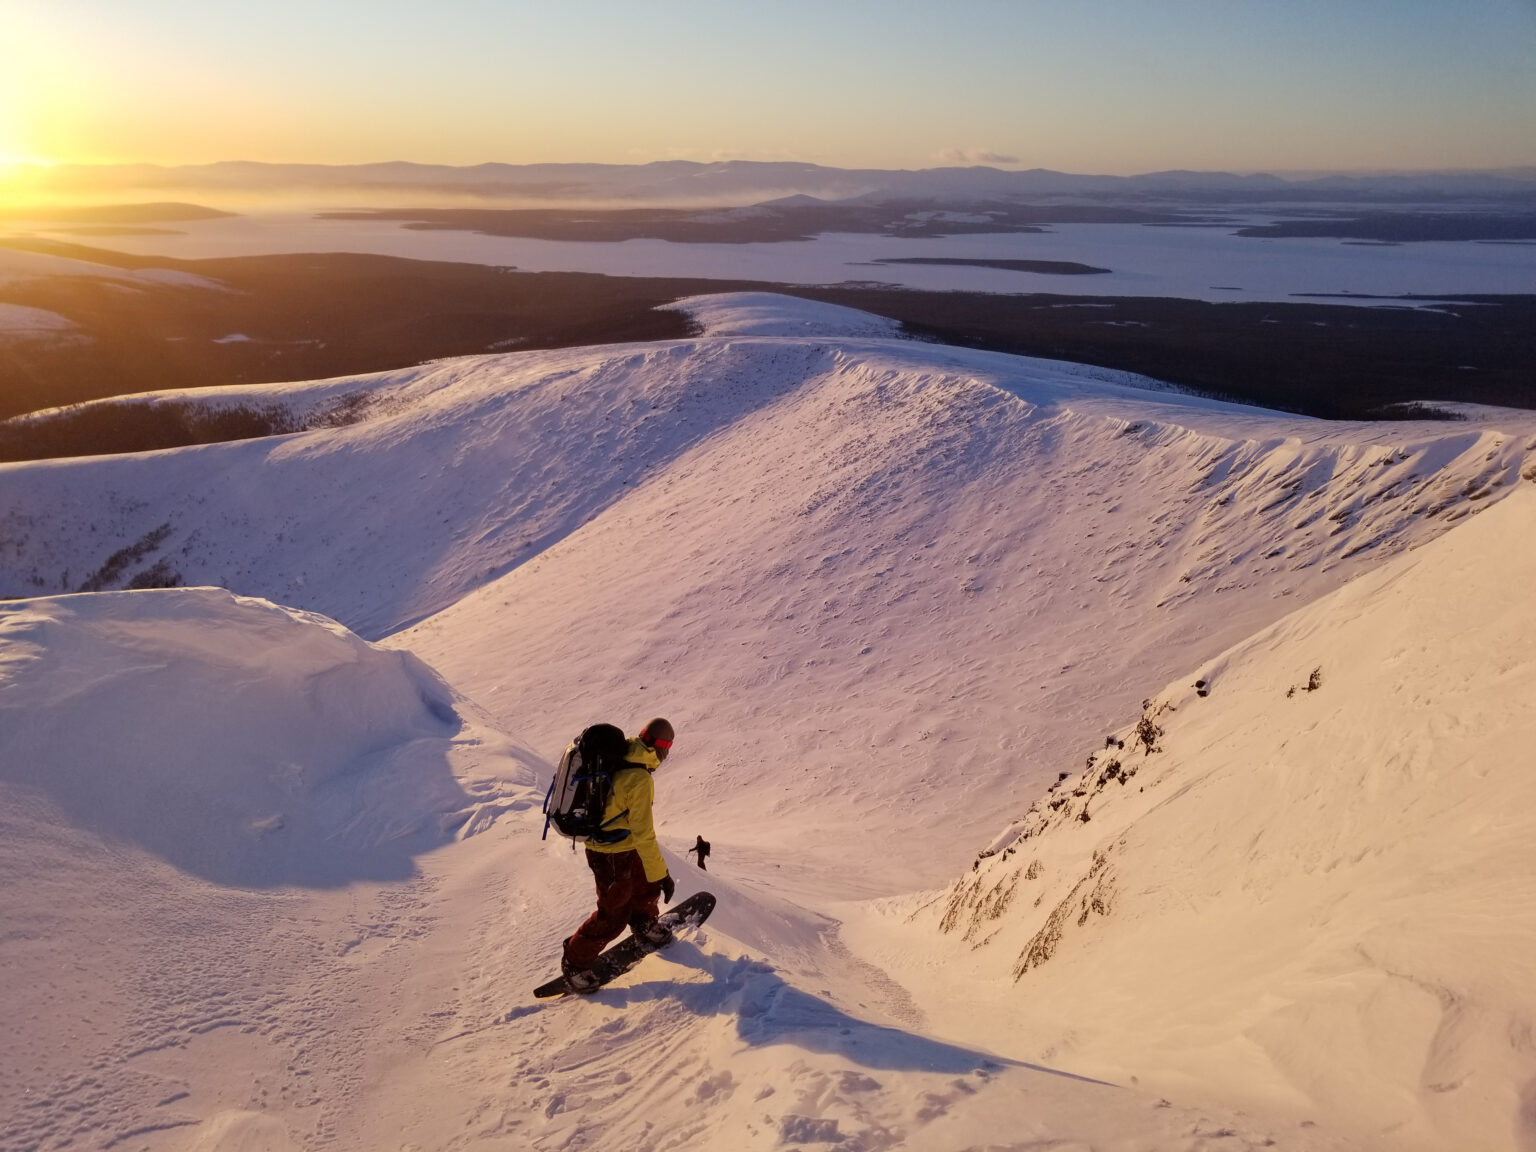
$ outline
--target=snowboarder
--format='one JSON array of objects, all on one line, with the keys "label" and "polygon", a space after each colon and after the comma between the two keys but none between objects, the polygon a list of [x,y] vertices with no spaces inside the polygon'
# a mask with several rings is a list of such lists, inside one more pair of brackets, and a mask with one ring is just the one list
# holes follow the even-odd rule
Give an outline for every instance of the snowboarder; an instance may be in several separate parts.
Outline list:
[{"label": "snowboarder", "polygon": [[707,870],[706,859],[710,853],[710,844],[698,835],[695,845],[688,852],[692,854],[696,854],[698,867],[702,870]]},{"label": "snowboarder", "polygon": [[661,898],[670,904],[675,888],[656,838],[652,814],[654,791],[653,773],[668,756],[674,737],[673,727],[665,718],[652,718],[629,744],[622,767],[613,774],[613,791],[605,812],[605,827],[630,833],[612,844],[587,842],[586,857],[595,879],[598,909],[564,942],[561,970],[573,991],[594,992],[601,982],[590,969],[604,948],[628,926],[635,935],[644,937],[651,946],[659,947],[670,941],[671,933],[657,922]]}]

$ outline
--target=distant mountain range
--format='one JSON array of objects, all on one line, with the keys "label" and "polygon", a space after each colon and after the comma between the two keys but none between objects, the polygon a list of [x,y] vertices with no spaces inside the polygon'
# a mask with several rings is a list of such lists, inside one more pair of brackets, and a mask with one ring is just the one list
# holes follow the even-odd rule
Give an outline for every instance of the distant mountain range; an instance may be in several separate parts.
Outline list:
[{"label": "distant mountain range", "polygon": [[274,164],[236,161],[194,166],[120,165],[65,165],[28,172],[25,184],[43,196],[92,197],[137,194],[164,198],[168,193],[222,201],[250,197],[283,197],[334,206],[443,200],[523,204],[692,205],[738,206],[795,196],[827,201],[929,200],[941,204],[983,200],[1058,199],[1247,202],[1487,200],[1536,204],[1536,167],[1468,171],[1280,175],[1174,171],[1125,176],[1071,174],[1042,169],[1010,171],[988,166],[946,167],[918,170],[846,169],[803,163],[733,161],[714,163],[669,161],[638,165],[562,164],[449,166],[398,162],[357,165]]}]

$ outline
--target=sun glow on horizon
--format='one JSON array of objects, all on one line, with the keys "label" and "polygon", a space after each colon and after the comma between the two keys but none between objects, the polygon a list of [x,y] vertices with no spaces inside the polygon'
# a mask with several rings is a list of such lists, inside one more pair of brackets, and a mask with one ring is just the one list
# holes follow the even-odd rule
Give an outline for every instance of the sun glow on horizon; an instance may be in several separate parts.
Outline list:
[{"label": "sun glow on horizon", "polygon": [[11,154],[0,144],[0,209],[10,209],[26,207],[36,204],[45,204],[55,199],[39,187],[39,178],[54,166],[52,162],[21,154]]},{"label": "sun glow on horizon", "polygon": [[0,206],[14,206],[28,197],[28,189],[41,169],[51,168],[56,163],[52,158],[42,155],[36,145],[36,124],[31,112],[38,105],[41,93],[38,78],[44,73],[47,56],[36,51],[39,46],[31,13],[21,6],[6,8],[0,21]]},{"label": "sun glow on horizon", "polygon": [[15,102],[10,100],[0,100],[0,169],[7,169],[19,166],[47,163],[32,155],[27,143],[27,134],[21,129],[20,118],[15,109]]},{"label": "sun glow on horizon", "polygon": [[579,16],[564,6],[450,0],[428,7],[270,0],[258,8],[148,0],[128,6],[103,0],[0,0],[0,196],[14,204],[19,172],[49,199],[76,194],[88,177],[60,171],[51,197],[48,169],[139,164],[173,167],[230,161],[337,164],[401,160],[435,164],[642,163],[675,157],[785,159],[849,168],[922,168],[953,161],[1124,175],[1175,168],[1234,171],[1493,168],[1536,164],[1528,125],[1536,90],[1526,51],[1536,40],[1529,0],[1472,0],[1476,18],[1419,0],[1387,8],[1295,0],[1330,31],[1323,39],[1287,6],[1202,0],[1174,19],[1128,0],[1093,0],[1065,9],[962,4],[955,20],[922,21],[933,0],[898,0],[907,17],[873,25],[850,8],[782,0],[816,19],[812,37],[797,20],[754,22],[728,4],[707,32],[681,16],[595,0]]}]

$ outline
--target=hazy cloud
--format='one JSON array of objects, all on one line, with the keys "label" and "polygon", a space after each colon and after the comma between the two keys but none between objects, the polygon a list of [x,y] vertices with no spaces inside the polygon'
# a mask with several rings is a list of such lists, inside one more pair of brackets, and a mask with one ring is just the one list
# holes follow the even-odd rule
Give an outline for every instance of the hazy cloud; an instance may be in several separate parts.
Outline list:
[{"label": "hazy cloud", "polygon": [[659,155],[652,149],[631,148],[627,152],[630,163],[645,164],[657,159],[690,161],[700,163],[719,163],[735,161],[816,163],[799,152],[783,149],[717,148],[713,149],[680,147],[673,146],[663,149]]},{"label": "hazy cloud", "polygon": [[952,149],[935,154],[935,159],[954,164],[999,164],[1008,165],[1020,163],[1020,158],[987,150],[971,149]]}]

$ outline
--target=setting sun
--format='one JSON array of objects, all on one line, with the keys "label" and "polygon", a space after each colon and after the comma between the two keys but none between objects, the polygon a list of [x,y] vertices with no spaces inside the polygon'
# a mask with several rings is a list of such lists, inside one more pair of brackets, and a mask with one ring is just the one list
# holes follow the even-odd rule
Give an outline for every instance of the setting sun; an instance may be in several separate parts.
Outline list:
[{"label": "setting sun", "polygon": [[53,166],[50,162],[10,150],[0,143],[0,211],[55,202],[58,198],[42,187],[40,178]]},{"label": "setting sun", "polygon": [[19,118],[15,110],[13,101],[6,99],[0,102],[0,167],[10,166],[29,162],[20,127]]},{"label": "setting sun", "polygon": [[32,49],[31,37],[17,11],[7,10],[0,22],[0,204],[13,204],[31,182],[32,168],[48,163],[36,154],[32,128],[28,113],[40,96],[40,86],[35,80],[41,67],[40,57]]}]

